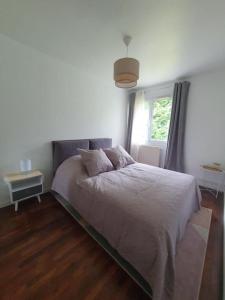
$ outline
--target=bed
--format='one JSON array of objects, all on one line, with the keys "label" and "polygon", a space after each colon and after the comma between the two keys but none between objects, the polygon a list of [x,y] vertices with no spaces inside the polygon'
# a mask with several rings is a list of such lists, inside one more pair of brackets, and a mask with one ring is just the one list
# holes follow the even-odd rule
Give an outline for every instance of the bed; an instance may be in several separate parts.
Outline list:
[{"label": "bed", "polygon": [[52,190],[60,196],[61,202],[74,216],[78,221],[82,218],[88,226],[84,226],[89,232],[120,264],[145,290],[155,300],[173,300],[175,269],[175,259],[177,245],[184,235],[186,225],[193,213],[200,209],[200,192],[193,176],[175,172],[139,163],[135,163],[121,169],[103,173],[93,177],[88,177],[78,155],[78,148],[87,149],[95,149],[112,147],[112,139],[86,139],[88,140],[53,141],[53,169],[54,175]]}]

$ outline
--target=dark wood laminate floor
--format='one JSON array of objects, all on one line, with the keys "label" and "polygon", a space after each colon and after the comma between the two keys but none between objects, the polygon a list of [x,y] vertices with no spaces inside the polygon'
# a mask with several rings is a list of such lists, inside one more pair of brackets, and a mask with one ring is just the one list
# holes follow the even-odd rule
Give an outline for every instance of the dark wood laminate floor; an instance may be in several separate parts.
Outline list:
[{"label": "dark wood laminate floor", "polygon": [[[113,260],[76,222],[57,202],[50,194],[42,195],[43,202],[39,205],[36,200],[26,201],[20,204],[18,213],[14,213],[14,207],[7,207],[0,210],[0,299],[53,299],[96,300],[102,299],[106,300],[115,299],[131,300],[135,299],[140,300],[149,299],[145,294]],[[203,277],[200,299],[209,300],[221,299],[222,261],[222,199],[214,200],[208,194],[204,194],[203,206],[213,208],[213,215],[208,248]]]},{"label": "dark wood laminate floor", "polygon": [[199,300],[221,300],[223,291],[223,225],[223,206],[224,206],[222,193],[216,200],[211,194],[207,192],[203,192],[203,200],[202,205],[212,209],[212,217],[209,237],[203,274]]}]

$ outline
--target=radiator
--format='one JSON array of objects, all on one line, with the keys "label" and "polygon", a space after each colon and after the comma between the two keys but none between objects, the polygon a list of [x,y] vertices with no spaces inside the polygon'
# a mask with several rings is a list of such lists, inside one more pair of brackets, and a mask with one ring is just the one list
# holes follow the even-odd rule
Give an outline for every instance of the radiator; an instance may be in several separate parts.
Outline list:
[{"label": "radiator", "polygon": [[151,165],[156,166],[158,167],[160,164],[160,154],[161,150],[160,147],[153,146],[147,145],[140,145],[139,148],[138,152],[137,159],[138,162]]}]

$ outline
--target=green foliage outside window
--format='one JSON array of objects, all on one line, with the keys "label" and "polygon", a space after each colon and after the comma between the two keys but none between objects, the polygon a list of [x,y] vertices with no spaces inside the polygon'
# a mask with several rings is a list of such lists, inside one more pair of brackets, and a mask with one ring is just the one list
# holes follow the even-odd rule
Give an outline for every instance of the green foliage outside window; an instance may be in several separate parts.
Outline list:
[{"label": "green foliage outside window", "polygon": [[152,124],[151,133],[151,139],[156,140],[167,140],[169,127],[172,103],[172,99],[168,97],[164,97],[166,98],[161,98],[153,102],[153,110],[152,119],[151,126]]}]

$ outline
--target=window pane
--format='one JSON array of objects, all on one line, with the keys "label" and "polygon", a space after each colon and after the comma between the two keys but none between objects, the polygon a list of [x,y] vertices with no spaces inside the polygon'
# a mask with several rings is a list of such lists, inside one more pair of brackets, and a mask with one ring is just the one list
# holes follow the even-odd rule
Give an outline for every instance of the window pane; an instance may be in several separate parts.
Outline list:
[{"label": "window pane", "polygon": [[156,140],[167,140],[169,127],[172,103],[172,99],[170,97],[166,97],[164,98],[160,98],[153,102],[153,112],[151,126],[152,124],[151,133],[151,139]]}]

